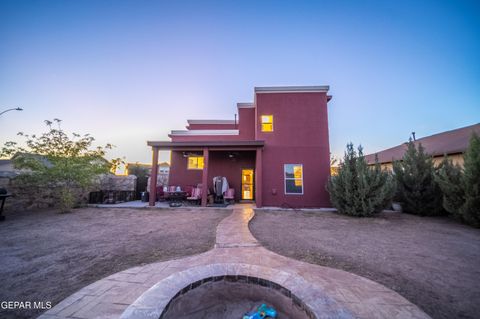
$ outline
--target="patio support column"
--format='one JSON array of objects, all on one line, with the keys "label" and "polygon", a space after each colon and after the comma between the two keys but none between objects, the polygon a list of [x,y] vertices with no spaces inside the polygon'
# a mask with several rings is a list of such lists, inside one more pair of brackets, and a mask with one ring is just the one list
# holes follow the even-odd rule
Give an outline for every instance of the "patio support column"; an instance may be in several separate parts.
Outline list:
[{"label": "patio support column", "polygon": [[207,206],[208,185],[208,175],[209,155],[209,150],[208,148],[204,148],[203,150],[204,164],[202,175],[202,191],[201,204],[203,207]]},{"label": "patio support column", "polygon": [[157,177],[158,175],[158,158],[159,152],[158,148],[154,147],[152,147],[153,156],[152,157],[152,165],[150,177],[149,201],[149,206],[155,206],[156,198]]},{"label": "patio support column", "polygon": [[256,153],[256,159],[255,184],[255,199],[257,209],[262,207],[262,152],[262,148],[257,148]]}]

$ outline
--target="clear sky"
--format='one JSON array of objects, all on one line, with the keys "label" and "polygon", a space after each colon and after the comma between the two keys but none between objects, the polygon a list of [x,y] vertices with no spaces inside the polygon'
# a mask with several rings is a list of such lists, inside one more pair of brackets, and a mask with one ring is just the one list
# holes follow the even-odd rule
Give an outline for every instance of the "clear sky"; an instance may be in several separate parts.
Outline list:
[{"label": "clear sky", "polygon": [[184,129],[187,119],[234,119],[236,102],[253,101],[253,86],[294,85],[330,85],[333,98],[329,105],[329,128],[332,153],[341,157],[346,143],[363,144],[366,154],[405,142],[413,130],[420,137],[480,122],[480,2],[476,1],[198,1],[52,1],[0,0],[0,111],[10,107],[23,106],[24,112],[9,112],[0,117],[0,143],[14,139],[17,132],[38,133],[44,129],[43,119],[61,118],[65,129],[81,133],[90,133],[101,143],[111,142],[117,146],[109,157],[125,156],[128,161],[150,162],[151,155],[145,140],[167,140],[170,129]]}]

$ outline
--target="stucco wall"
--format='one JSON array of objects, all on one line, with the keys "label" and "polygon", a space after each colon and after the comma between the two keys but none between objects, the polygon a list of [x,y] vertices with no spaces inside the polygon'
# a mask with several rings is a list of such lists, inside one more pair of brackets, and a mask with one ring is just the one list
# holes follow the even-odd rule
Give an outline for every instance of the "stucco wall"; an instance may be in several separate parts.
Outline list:
[{"label": "stucco wall", "polygon": [[235,200],[241,200],[241,177],[242,169],[255,169],[255,152],[236,152],[233,159],[228,157],[228,152],[210,152],[209,171],[209,175],[208,180],[210,189],[213,189],[213,177],[218,176],[224,176],[228,179],[229,187],[235,189]]},{"label": "stucco wall", "polygon": [[191,170],[187,169],[188,159],[183,156],[183,152],[177,151],[171,151],[171,159],[169,181],[169,185],[174,186],[181,186],[183,190],[187,186],[194,186],[202,182],[202,170]]},{"label": "stucco wall", "polygon": [[[326,93],[257,93],[256,100],[256,117],[257,121],[256,132],[256,139],[265,141],[265,147],[263,153],[263,181],[262,185],[263,201],[263,206],[281,206],[285,203],[295,207],[330,207],[329,196],[325,188],[330,172],[327,102]],[[284,164],[303,164],[304,195],[285,195],[284,186]],[[261,132],[260,115],[273,115],[273,132]]]},{"label": "stucco wall", "polygon": [[[208,184],[209,189],[213,190],[213,177],[218,176],[225,176],[227,179],[230,187],[235,189],[235,196],[236,200],[241,200],[241,169],[255,169],[255,152],[235,152],[233,158],[228,157],[229,152],[211,151],[209,153],[209,161]],[[187,169],[187,158],[183,157],[182,152],[173,151],[172,153],[170,175],[170,185],[181,186],[183,190],[188,186],[195,186],[202,182],[202,170],[191,170]]]},{"label": "stucco wall", "polygon": [[254,140],[255,138],[255,108],[240,108],[238,109],[239,113],[239,117],[240,121],[239,126],[239,136],[241,140]]}]

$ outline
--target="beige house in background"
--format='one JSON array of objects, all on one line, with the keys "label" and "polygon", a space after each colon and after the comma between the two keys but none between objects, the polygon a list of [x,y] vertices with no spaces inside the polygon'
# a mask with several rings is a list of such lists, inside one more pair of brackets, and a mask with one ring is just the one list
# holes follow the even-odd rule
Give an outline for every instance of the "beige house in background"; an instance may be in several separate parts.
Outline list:
[{"label": "beige house in background", "polygon": [[[417,139],[413,142],[417,145],[421,143],[425,150],[425,152],[433,156],[434,164],[437,165],[443,160],[445,154],[455,164],[462,166],[464,161],[463,154],[467,148],[471,137],[474,132],[480,136],[480,123],[477,124],[453,130],[440,133]],[[407,147],[406,143],[381,151],[367,155],[365,157],[369,165],[375,165],[375,155],[377,155],[382,168],[392,170],[392,161],[402,159]]]}]

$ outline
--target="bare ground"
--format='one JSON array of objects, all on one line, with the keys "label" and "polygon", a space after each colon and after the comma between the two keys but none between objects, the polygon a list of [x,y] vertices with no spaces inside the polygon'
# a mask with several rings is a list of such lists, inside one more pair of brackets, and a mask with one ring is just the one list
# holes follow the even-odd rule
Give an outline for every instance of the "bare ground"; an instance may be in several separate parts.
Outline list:
[{"label": "bare ground", "polygon": [[480,230],[459,224],[446,218],[419,217],[400,213],[383,213],[375,218],[354,218],[332,213],[280,211],[274,212],[257,211],[250,228],[255,237],[267,248],[283,255],[308,262],[345,270],[363,276],[380,283],[396,291],[421,308],[433,318],[479,318],[480,310]]},{"label": "bare ground", "polygon": [[[0,301],[51,301],[53,305],[85,286],[106,276],[134,266],[200,253],[214,247],[216,226],[231,211],[225,210],[168,210],[83,208],[68,214],[59,214],[53,211],[27,212],[7,215],[7,220],[0,224]],[[0,309],[0,318],[28,318],[38,316],[43,311],[35,310],[24,310],[8,311]]]}]

